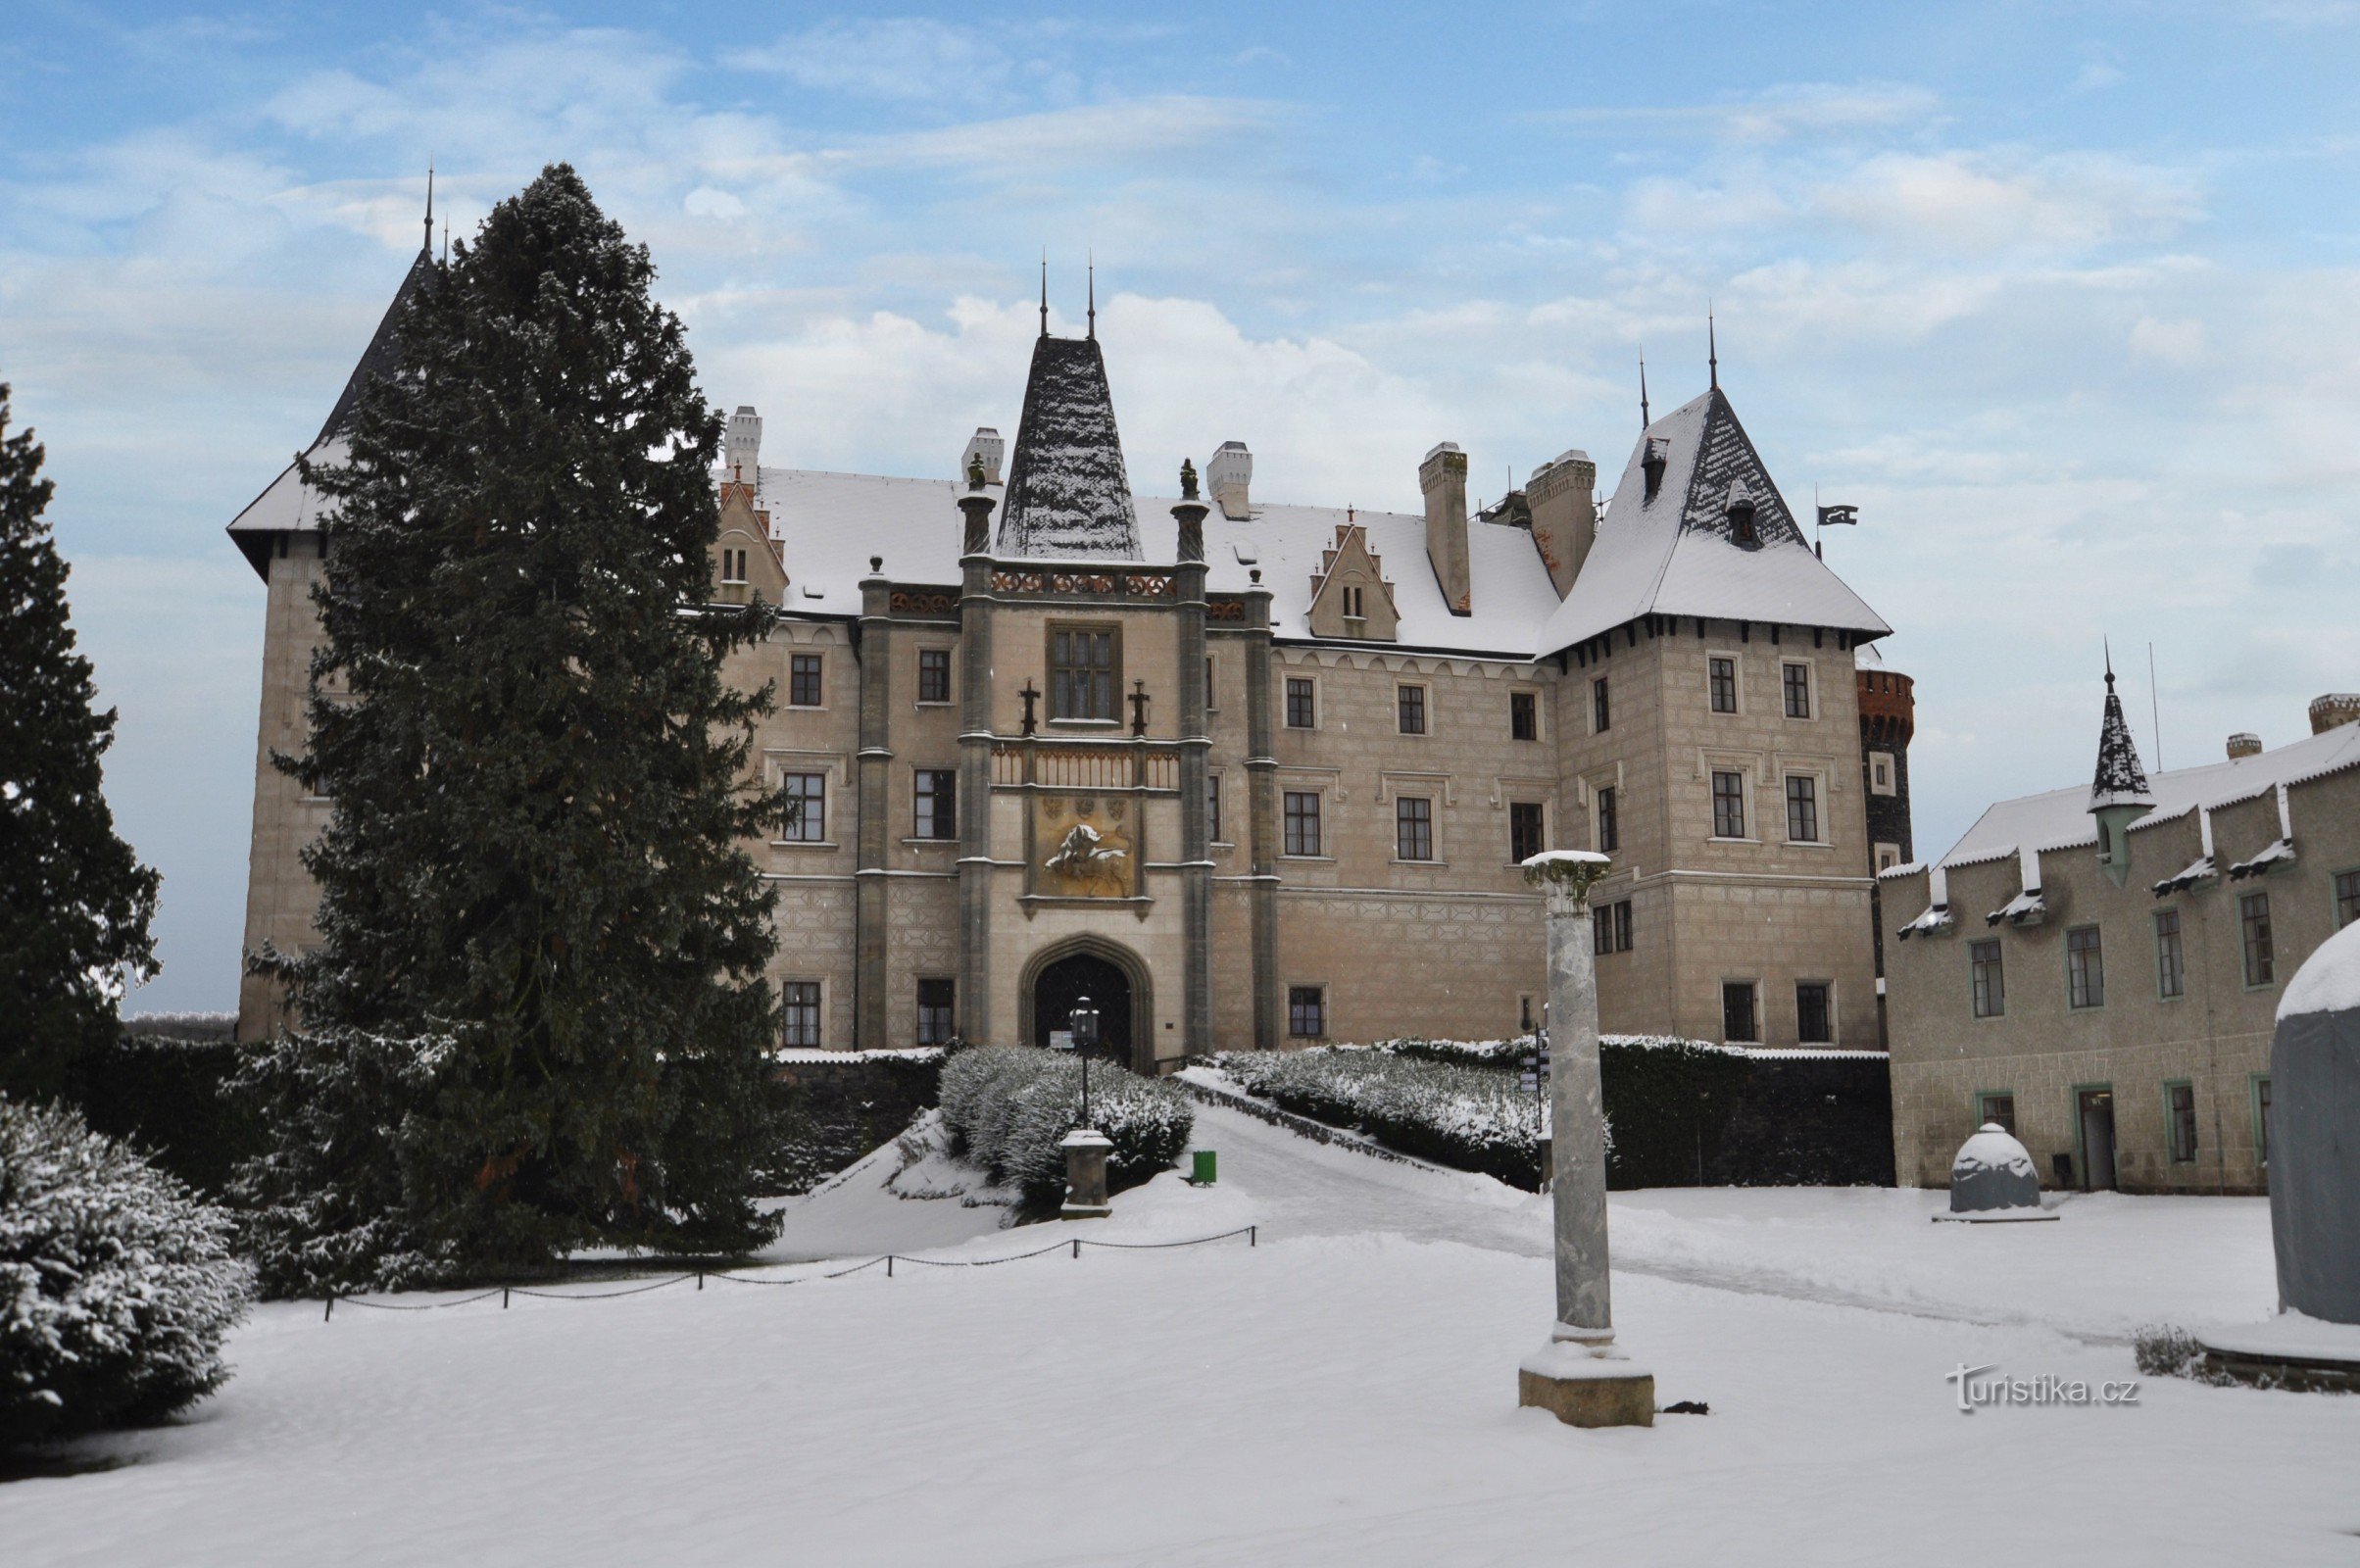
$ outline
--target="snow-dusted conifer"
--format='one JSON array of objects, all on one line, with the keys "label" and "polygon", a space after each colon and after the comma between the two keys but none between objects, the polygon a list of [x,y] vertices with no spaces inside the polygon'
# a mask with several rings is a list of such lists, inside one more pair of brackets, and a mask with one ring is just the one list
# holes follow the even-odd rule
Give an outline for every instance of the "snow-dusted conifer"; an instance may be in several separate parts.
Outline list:
[{"label": "snow-dusted conifer", "polygon": [[770,708],[770,689],[735,693],[720,678],[723,654],[762,630],[766,609],[707,612],[719,420],[698,393],[680,320],[650,298],[651,263],[561,164],[507,202],[418,290],[399,326],[392,373],[369,383],[353,412],[349,466],[305,473],[333,503],[307,752],[281,764],[334,807],[307,860],[321,890],[319,948],[273,966],[292,982],[306,1029],[253,1070],[278,1143],[246,1176],[268,1289],[290,1292],[531,1269],[583,1245],[739,1250],[770,1233],[751,1189],[769,1129],[765,1053],[776,1037],[770,895],[741,846],[779,816],[779,801],[747,784],[754,722]]},{"label": "snow-dusted conifer", "polygon": [[127,971],[142,977],[156,968],[149,927],[158,895],[159,878],[117,834],[101,787],[101,758],[113,739],[116,712],[96,710],[92,665],[76,650],[66,596],[68,572],[44,515],[54,485],[40,473],[44,453],[29,429],[8,434],[9,388],[0,383],[0,1089],[28,1098],[60,1094],[74,1054],[114,1034],[122,980]]},{"label": "snow-dusted conifer", "polygon": [[124,1146],[88,1130],[78,1114],[63,1106],[29,1104],[0,1097],[0,1448],[109,1425],[137,1424],[167,1416],[219,1388],[229,1372],[220,1353],[222,1338],[244,1313],[252,1298],[251,1271],[230,1253],[231,1219]]}]

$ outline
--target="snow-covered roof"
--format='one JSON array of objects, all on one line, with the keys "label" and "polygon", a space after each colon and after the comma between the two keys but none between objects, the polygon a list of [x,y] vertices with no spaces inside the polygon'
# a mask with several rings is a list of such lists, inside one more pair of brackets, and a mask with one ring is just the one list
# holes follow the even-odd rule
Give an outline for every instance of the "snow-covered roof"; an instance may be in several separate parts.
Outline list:
[{"label": "snow-covered roof", "polygon": [[[2216,809],[2272,792],[2281,784],[2293,786],[2360,764],[2360,724],[2347,724],[2257,755],[2154,774],[2148,784],[2157,808],[2129,825],[2134,833],[2180,818],[2198,808]],[[2093,844],[2097,834],[2088,810],[2089,792],[2078,786],[1995,803],[1937,863],[1945,868],[1996,859],[2028,848],[2040,853]]]},{"label": "snow-covered roof", "polygon": [[2106,692],[2101,722],[2101,732],[2089,806],[2090,812],[2113,807],[2154,807],[2155,801],[2128,726],[2115,686],[2115,677],[2109,665],[2105,674]]},{"label": "snow-covered roof", "polygon": [[[1822,626],[1881,637],[1892,629],[1817,557],[1769,475],[1723,391],[1716,386],[1647,426],[1636,445],[1577,580],[1543,631],[1540,651],[1552,653],[1649,613]],[[1742,501],[1752,506],[1751,541],[1744,540],[1732,516]],[[1649,454],[1661,459],[1661,473],[1651,494],[1647,481]]]},{"label": "snow-covered roof", "polygon": [[997,554],[1007,557],[1141,560],[1140,535],[1101,350],[1095,338],[1065,339],[1044,333],[1037,339],[1028,376],[1019,428],[999,521]]}]

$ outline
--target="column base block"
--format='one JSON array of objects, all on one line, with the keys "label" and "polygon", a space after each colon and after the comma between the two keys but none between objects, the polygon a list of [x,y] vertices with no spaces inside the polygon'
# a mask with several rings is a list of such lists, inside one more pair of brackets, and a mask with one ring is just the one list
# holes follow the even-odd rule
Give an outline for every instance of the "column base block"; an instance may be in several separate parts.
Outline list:
[{"label": "column base block", "polygon": [[1655,1407],[1653,1374],[1605,1347],[1554,1340],[1528,1357],[1519,1366],[1519,1406],[1546,1408],[1563,1423],[1585,1428],[1620,1426],[1651,1426]]}]

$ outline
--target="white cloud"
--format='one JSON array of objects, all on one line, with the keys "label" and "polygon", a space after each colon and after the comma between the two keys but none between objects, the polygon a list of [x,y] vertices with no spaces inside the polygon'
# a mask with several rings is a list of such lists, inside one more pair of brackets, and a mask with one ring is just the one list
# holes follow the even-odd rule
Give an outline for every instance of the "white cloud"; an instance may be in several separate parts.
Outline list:
[{"label": "white cloud", "polygon": [[2038,158],[1954,150],[1939,154],[1883,152],[1821,187],[1815,204],[1825,215],[1905,245],[1948,252],[2045,250],[2075,251],[2117,241],[2150,241],[2169,237],[2203,215],[2194,180],[2185,173],[2102,154],[2062,154]]},{"label": "white cloud", "polygon": [[1770,142],[1892,127],[1926,121],[1937,114],[1941,100],[1931,90],[1915,84],[1872,81],[1852,84],[1797,83],[1777,85],[1753,94],[1710,103],[1662,106],[1585,106],[1536,112],[1530,119],[1573,126],[1649,134],[1686,130],[1745,142]]},{"label": "white cloud", "polygon": [[775,74],[805,88],[903,102],[965,102],[998,95],[1010,78],[1015,65],[1001,47],[975,28],[914,18],[851,21],[830,21],[736,58],[733,63]]},{"label": "white cloud", "polygon": [[2169,320],[2143,315],[2134,324],[2129,335],[2129,346],[2135,355],[2180,366],[2189,366],[2201,362],[2207,355],[2207,336],[2204,322],[2196,319]]}]

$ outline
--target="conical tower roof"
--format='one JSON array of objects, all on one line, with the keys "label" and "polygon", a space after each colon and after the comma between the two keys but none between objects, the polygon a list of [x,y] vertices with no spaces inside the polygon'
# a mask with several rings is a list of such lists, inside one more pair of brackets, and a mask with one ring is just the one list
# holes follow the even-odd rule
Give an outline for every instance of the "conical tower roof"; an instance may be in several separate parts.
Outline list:
[{"label": "conical tower roof", "polygon": [[1036,342],[999,527],[997,553],[1005,557],[1141,559],[1136,516],[1100,345],[1094,338],[1068,339],[1042,335]]},{"label": "conical tower roof", "polygon": [[2127,723],[2109,662],[2105,676],[2106,692],[2098,752],[2089,809],[2094,812],[2109,807],[2129,806],[2152,808],[2156,804]]},{"label": "conical tower roof", "polygon": [[401,318],[416,293],[423,288],[434,265],[428,249],[421,247],[316,439],[315,448],[342,432],[364,388],[375,377],[391,373],[395,363],[394,339]]}]

